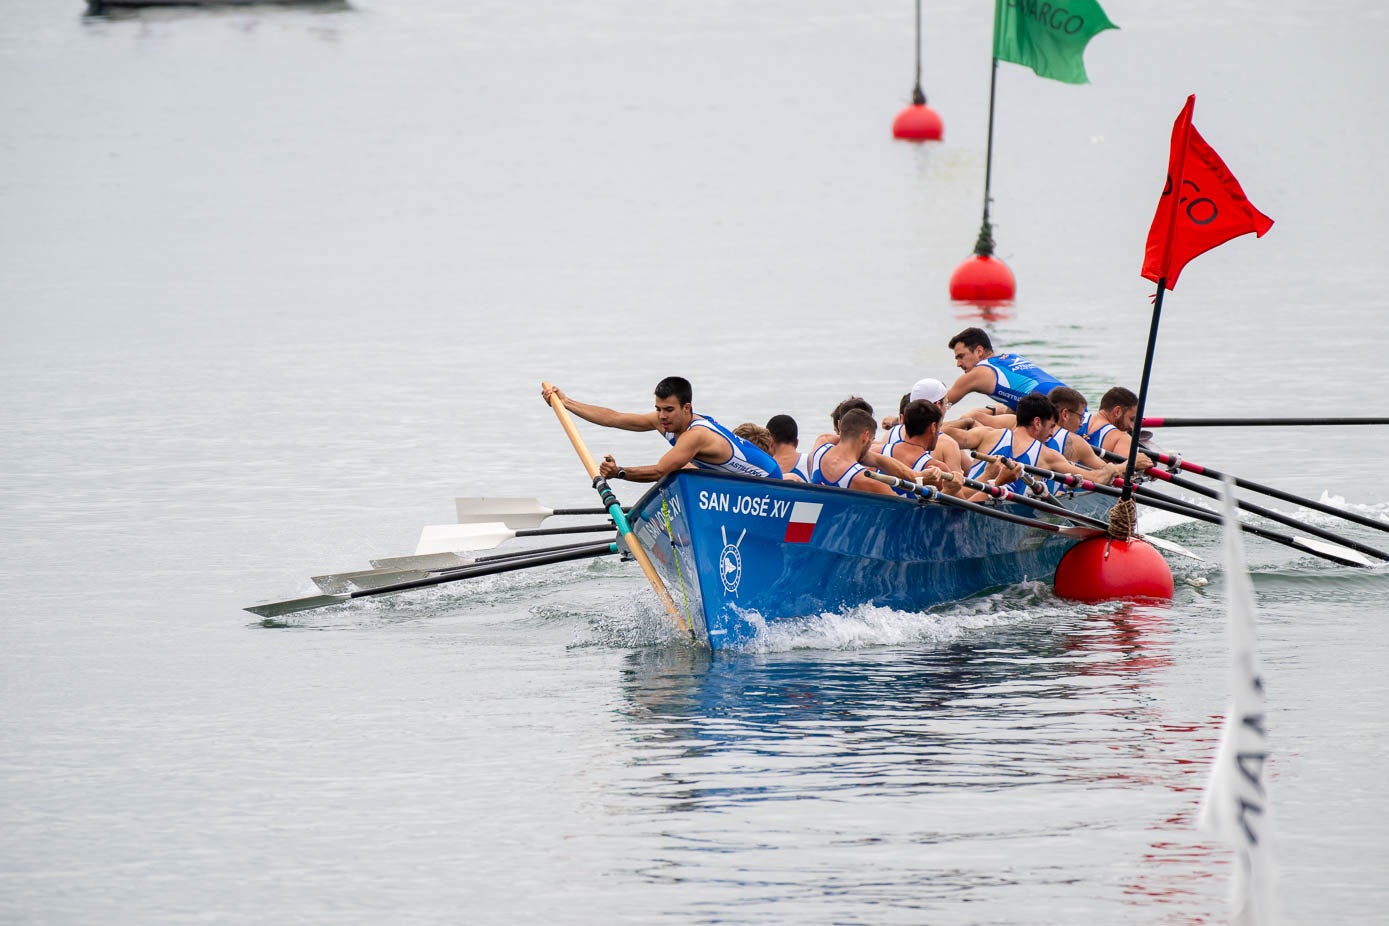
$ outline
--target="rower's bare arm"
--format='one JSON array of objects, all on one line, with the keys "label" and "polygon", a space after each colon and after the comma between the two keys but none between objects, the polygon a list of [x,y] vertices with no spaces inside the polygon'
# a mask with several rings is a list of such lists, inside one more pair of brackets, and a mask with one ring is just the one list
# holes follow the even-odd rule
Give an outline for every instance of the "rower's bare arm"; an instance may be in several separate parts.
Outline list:
[{"label": "rower's bare arm", "polygon": [[905,464],[895,459],[870,450],[864,454],[862,462],[881,472],[911,481],[915,481],[918,473]]},{"label": "rower's bare arm", "polygon": [[979,392],[986,395],[991,392],[995,384],[995,378],[991,368],[981,365],[974,368],[958,377],[948,390],[944,400],[950,405],[956,404],[972,392]]},{"label": "rower's bare arm", "polygon": [[1105,465],[1105,461],[1098,455],[1093,447],[1084,440],[1072,434],[1066,441],[1067,460],[1089,469],[1100,469]]},{"label": "rower's bare arm", "polygon": [[600,466],[600,474],[607,478],[619,478],[634,482],[656,482],[668,474],[692,465],[702,451],[714,458],[707,462],[715,462],[720,451],[726,449],[726,443],[709,429],[700,428],[686,430],[677,440],[674,446],[655,464],[642,466],[622,467],[609,455]]},{"label": "rower's bare arm", "polygon": [[589,422],[605,427],[633,431],[644,431],[657,430],[659,426],[655,411],[643,413],[625,413],[601,406],[583,403],[565,395],[557,386],[551,386],[547,389],[542,387],[542,399],[548,404],[552,394],[558,396],[566,409],[575,415]]},{"label": "rower's bare arm", "polygon": [[1066,459],[1062,454],[1049,447],[1043,447],[1038,459],[1038,464],[1043,468],[1058,472],[1079,475],[1086,477],[1090,475],[1088,471]]},{"label": "rower's bare arm", "polygon": [[965,412],[962,418],[974,421],[978,425],[991,428],[1012,428],[1016,426],[1016,415],[1003,409],[993,406],[985,406],[984,408],[972,409]]},{"label": "rower's bare arm", "polygon": [[855,490],[879,494],[894,495],[893,490],[887,485],[861,472],[851,480],[849,488]]}]

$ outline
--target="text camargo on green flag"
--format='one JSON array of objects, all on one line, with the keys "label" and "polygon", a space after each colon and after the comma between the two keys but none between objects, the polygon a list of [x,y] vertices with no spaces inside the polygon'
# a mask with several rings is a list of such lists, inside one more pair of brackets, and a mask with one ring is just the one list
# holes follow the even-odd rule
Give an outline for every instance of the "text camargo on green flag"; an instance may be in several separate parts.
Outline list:
[{"label": "text camargo on green flag", "polygon": [[1029,67],[1039,76],[1069,83],[1088,83],[1083,61],[1085,47],[1093,36],[1107,29],[1116,28],[1095,0],[1059,0],[1055,3],[1036,0],[996,0],[993,55],[997,59]]}]

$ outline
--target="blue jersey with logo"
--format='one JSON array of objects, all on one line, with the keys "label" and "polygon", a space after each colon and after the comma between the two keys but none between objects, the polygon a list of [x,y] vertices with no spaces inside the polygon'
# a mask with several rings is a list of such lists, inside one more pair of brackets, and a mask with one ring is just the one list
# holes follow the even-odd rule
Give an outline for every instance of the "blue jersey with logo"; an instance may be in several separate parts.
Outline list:
[{"label": "blue jersey with logo", "polygon": [[987,357],[979,364],[989,367],[995,374],[995,386],[989,395],[1002,401],[1015,411],[1020,398],[1032,392],[1039,392],[1046,396],[1056,387],[1066,385],[1032,362],[1016,354],[1002,354]]},{"label": "blue jersey with logo", "polygon": [[[696,415],[689,428],[701,427],[712,431],[727,441],[730,451],[730,457],[722,463],[710,463],[696,459],[694,463],[698,468],[734,473],[742,475],[781,479],[783,474],[775,459],[760,448],[736,435],[713,419],[702,415]],[[673,447],[679,437],[669,432],[662,432],[664,436]]]}]

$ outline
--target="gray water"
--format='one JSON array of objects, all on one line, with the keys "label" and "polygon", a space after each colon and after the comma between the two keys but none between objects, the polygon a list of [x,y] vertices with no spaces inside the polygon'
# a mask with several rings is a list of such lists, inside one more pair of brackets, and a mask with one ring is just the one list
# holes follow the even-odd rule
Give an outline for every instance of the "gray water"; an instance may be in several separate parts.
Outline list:
[{"label": "gray water", "polygon": [[[353,3],[350,7],[175,10],[84,20],[80,2],[6,2],[0,9],[0,430],[0,588],[0,920],[21,923],[317,922],[1196,923],[1222,919],[1230,855],[1193,826],[1226,695],[1220,538],[1208,525],[1147,518],[1144,524],[1206,557],[1171,561],[1179,589],[1171,607],[1075,606],[1029,584],[918,615],[871,608],[813,616],[717,658],[676,640],[634,568],[605,560],[478,580],[259,623],[242,606],[314,591],[306,577],[412,551],[420,526],[451,521],[455,495],[537,495],[551,507],[594,503],[582,469],[537,390],[549,378],[583,400],[641,410],[661,375],[691,377],[698,409],[733,423],[790,411],[812,435],[842,396],[857,391],[885,409],[921,375],[953,376],[946,338],[980,316],[946,301],[946,279],[974,244],[982,201],[990,20],[987,4],[926,4],[924,88],[947,125],[944,144],[912,147],[888,136],[913,81],[912,8],[904,3]],[[1196,92],[1196,124],[1276,225],[1265,239],[1241,238],[1191,263],[1164,307],[1149,413],[1172,415],[1385,414],[1386,186],[1389,17],[1378,3],[1115,3],[1085,59],[1093,84],[1073,88],[1000,66],[993,180],[995,239],[1020,282],[1016,307],[987,319],[997,344],[1029,354],[1091,397],[1140,375],[1152,288],[1138,273],[1177,111]],[[1381,923],[1386,892],[1386,570],[1352,571],[1250,538],[1275,754],[1270,767],[1288,922]],[[1384,429],[1168,430],[1159,439],[1188,458],[1387,521]],[[660,453],[657,438],[584,429],[592,449],[637,463]],[[1383,547],[1383,534],[1318,514],[1310,522]]]}]

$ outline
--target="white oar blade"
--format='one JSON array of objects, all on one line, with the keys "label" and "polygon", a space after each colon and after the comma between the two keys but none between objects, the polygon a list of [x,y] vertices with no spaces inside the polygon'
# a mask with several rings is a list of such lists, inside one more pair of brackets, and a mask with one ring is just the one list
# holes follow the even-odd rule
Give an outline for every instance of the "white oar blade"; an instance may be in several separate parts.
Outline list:
[{"label": "white oar blade", "polygon": [[1174,542],[1148,535],[1141,535],[1140,539],[1161,550],[1193,559],[1202,562],[1206,561],[1203,558],[1181,545]]},{"label": "white oar blade", "polygon": [[516,531],[499,522],[427,526],[423,529],[416,551],[416,555],[447,552],[459,553],[493,548],[503,542],[516,536]]},{"label": "white oar blade", "polygon": [[429,575],[431,571],[421,570],[375,569],[352,573],[334,574],[313,577],[312,581],[324,592],[330,594],[348,593],[352,591],[374,589],[386,585],[423,578]]},{"label": "white oar blade", "polygon": [[320,595],[284,601],[265,603],[248,607],[243,610],[268,618],[275,617],[285,614],[325,607],[337,604],[350,600],[349,596],[342,594],[334,595]]},{"label": "white oar blade", "polygon": [[551,509],[543,507],[536,498],[487,497],[465,498],[455,498],[458,522],[461,524],[500,522],[513,529],[537,528],[553,513]]},{"label": "white oar blade", "polygon": [[1358,552],[1332,543],[1312,538],[1294,535],[1293,540],[1295,544],[1319,555],[1350,565],[1365,567],[1371,567],[1377,564]]},{"label": "white oar blade", "polygon": [[418,570],[430,571],[451,568],[472,562],[471,558],[465,558],[450,552],[384,558],[370,560],[371,564],[379,569]]},{"label": "white oar blade", "polygon": [[431,573],[427,571],[415,570],[382,570],[373,574],[360,576],[350,581],[350,591],[370,590],[428,577]]}]

